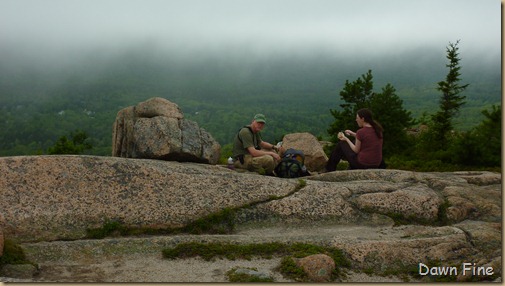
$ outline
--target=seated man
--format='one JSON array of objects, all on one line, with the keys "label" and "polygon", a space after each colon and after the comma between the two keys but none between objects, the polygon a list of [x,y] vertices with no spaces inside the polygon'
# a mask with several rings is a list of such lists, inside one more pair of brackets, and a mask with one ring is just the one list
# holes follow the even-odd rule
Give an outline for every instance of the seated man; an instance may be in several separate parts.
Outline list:
[{"label": "seated man", "polygon": [[246,169],[255,172],[262,173],[262,170],[269,175],[273,174],[273,171],[276,165],[280,160],[280,156],[276,153],[277,149],[275,145],[262,141],[260,131],[264,128],[266,121],[264,114],[257,114],[252,121],[251,124],[240,129],[240,130],[234,138],[233,151],[234,164],[235,168]]}]

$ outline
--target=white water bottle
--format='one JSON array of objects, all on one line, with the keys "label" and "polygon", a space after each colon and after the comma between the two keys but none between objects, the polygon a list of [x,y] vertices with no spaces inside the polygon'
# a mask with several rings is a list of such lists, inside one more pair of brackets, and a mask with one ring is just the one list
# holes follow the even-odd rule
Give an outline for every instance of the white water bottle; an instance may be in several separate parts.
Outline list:
[{"label": "white water bottle", "polygon": [[228,168],[230,169],[234,169],[234,162],[232,158],[230,156],[227,161]]}]

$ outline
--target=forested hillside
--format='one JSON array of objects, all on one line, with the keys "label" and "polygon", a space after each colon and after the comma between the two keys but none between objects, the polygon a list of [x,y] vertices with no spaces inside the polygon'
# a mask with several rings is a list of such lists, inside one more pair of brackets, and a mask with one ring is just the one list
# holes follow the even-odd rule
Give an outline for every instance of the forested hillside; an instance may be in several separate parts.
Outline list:
[{"label": "forested hillside", "polygon": [[[30,64],[15,57],[0,59],[0,106],[2,113],[2,127],[0,131],[0,156],[46,153],[59,137],[80,129],[87,133],[93,144],[90,154],[111,155],[112,126],[118,110],[153,97],[163,97],[179,105],[188,119],[193,120],[209,132],[223,145],[230,143],[235,132],[243,125],[248,124],[255,113],[264,113],[269,120],[263,136],[268,141],[279,141],[285,133],[306,132],[328,139],[327,129],[333,120],[329,110],[338,108],[340,101],[339,93],[346,80],[354,80],[371,68],[374,75],[374,86],[379,89],[389,82],[395,87],[407,110],[411,111],[414,118],[419,118],[437,108],[439,95],[435,85],[445,77],[445,51],[413,51],[403,54],[377,57],[373,60],[354,60],[320,52],[309,55],[273,55],[256,58],[243,58],[237,55],[218,55],[195,58],[167,57],[148,51],[133,51],[113,56],[90,53],[86,59],[71,60],[63,59]],[[456,122],[456,128],[466,130],[478,125],[482,119],[481,111],[495,104],[501,105],[501,80],[500,61],[475,61],[462,55],[462,80],[470,85],[465,92],[466,101]]]}]

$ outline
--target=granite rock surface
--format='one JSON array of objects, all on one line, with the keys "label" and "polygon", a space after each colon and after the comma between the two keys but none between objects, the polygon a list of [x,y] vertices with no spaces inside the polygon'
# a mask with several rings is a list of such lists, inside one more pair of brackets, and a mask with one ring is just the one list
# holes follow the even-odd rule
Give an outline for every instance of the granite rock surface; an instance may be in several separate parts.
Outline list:
[{"label": "granite rock surface", "polygon": [[[86,229],[100,227],[108,220],[117,220],[130,227],[169,228],[184,226],[196,220],[226,209],[235,209],[235,234],[215,236],[187,236],[156,238],[169,240],[171,245],[186,241],[227,241],[235,243],[257,243],[275,241],[287,243],[304,242],[340,247],[356,269],[376,269],[434,261],[448,265],[467,262],[492,268],[501,276],[502,214],[501,174],[488,172],[470,172],[424,173],[388,169],[336,171],[298,179],[284,179],[232,171],[223,166],[142,159],[67,155],[63,156],[25,156],[0,158],[0,229],[5,239],[11,238],[22,243],[34,261],[57,261],[63,246],[69,256],[71,247],[86,237]],[[105,251],[107,242],[117,246],[122,243],[120,238],[113,243],[104,241],[100,251],[78,251],[75,255],[97,255]],[[152,239],[147,238],[138,248],[150,247],[160,250]]]},{"label": "granite rock surface", "polygon": [[215,164],[219,161],[221,147],[211,134],[199,127],[197,123],[186,119],[178,105],[163,98],[156,97],[118,111],[113,127],[112,144],[112,156],[118,157],[154,159],[173,161]]}]

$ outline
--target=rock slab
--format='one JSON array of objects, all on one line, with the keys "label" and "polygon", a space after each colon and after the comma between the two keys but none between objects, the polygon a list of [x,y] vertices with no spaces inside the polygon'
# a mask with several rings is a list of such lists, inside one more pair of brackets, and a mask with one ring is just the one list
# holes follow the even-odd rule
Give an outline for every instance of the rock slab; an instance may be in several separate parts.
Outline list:
[{"label": "rock slab", "polygon": [[[156,228],[185,226],[193,221],[228,208],[236,210],[235,224],[238,234],[232,235],[183,237],[191,241],[204,241],[232,239],[240,243],[261,243],[269,240],[287,243],[298,241],[329,245],[342,249],[356,269],[379,269],[439,261],[445,265],[473,262],[478,266],[490,265],[501,276],[502,234],[502,203],[501,174],[488,172],[468,172],[424,173],[389,169],[337,171],[299,179],[286,179],[235,172],[224,167],[205,164],[185,163],[112,157],[68,156],[25,156],[0,158],[0,209],[4,218],[0,222],[4,236],[23,243],[45,241],[53,241],[43,245],[44,252],[48,251],[50,245],[62,243],[54,240],[83,239],[87,228],[101,227],[106,220],[118,220],[127,226]],[[171,244],[181,243],[183,238],[167,236]],[[403,225],[395,225],[396,217],[404,217]],[[298,234],[304,224],[313,228]],[[54,253],[62,253],[62,248],[56,247]],[[278,228],[268,228],[272,224]]]},{"label": "rock slab", "polygon": [[98,228],[108,221],[118,221],[128,226],[157,228],[180,227],[207,215],[218,212],[225,208],[234,208],[249,204],[268,200],[273,196],[285,196],[296,187],[297,181],[279,180],[273,177],[253,176],[234,172],[224,167],[204,164],[170,162],[158,160],[144,160],[112,157],[80,156],[26,156],[0,158],[0,169],[2,173],[0,180],[0,209],[5,217],[4,232],[5,237],[14,237],[20,241],[36,240],[75,239],[84,237],[88,228]]}]

